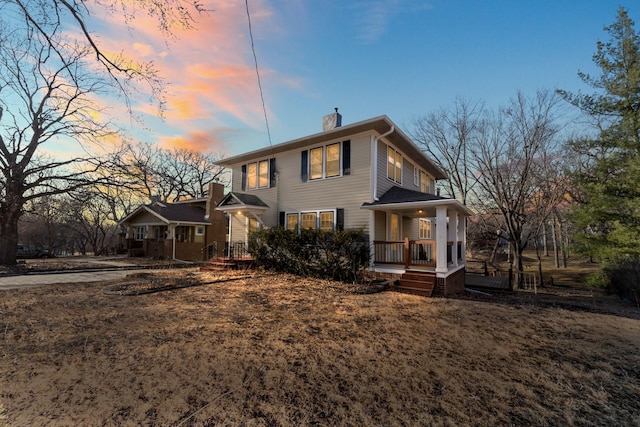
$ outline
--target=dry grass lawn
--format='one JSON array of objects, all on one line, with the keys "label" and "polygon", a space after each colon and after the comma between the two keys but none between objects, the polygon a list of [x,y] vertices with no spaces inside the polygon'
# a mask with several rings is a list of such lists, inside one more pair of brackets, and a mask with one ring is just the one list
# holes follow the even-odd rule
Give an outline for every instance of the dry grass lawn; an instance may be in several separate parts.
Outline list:
[{"label": "dry grass lawn", "polygon": [[[361,295],[338,283],[286,276],[258,275],[250,278],[135,296],[103,294],[106,283],[55,285],[0,293],[0,425],[17,426],[97,425],[232,426],[410,426],[513,425],[640,426],[640,313],[635,307],[624,307],[613,297],[603,297],[589,305],[531,295],[472,298],[425,298],[391,292]],[[214,281],[212,274],[179,272],[179,280]]]}]

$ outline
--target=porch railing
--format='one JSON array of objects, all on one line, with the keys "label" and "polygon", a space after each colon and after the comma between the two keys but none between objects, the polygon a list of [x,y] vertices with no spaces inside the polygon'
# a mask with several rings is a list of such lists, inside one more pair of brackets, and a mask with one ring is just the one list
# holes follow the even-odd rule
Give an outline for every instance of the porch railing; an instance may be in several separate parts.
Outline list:
[{"label": "porch railing", "polygon": [[[412,266],[435,267],[436,259],[436,240],[409,240],[408,238],[403,241],[374,241],[374,262],[377,264],[389,264],[402,265],[406,268]],[[452,264],[452,250],[453,242],[447,242],[447,265]],[[462,247],[462,243],[458,242],[457,246],[458,252],[458,260],[462,259],[461,253]]]}]

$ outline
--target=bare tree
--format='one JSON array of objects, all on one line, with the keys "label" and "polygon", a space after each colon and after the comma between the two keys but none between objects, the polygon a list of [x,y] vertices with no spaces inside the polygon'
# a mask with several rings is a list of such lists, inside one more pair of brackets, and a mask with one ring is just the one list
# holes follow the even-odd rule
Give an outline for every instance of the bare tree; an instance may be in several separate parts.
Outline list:
[{"label": "bare tree", "polygon": [[123,154],[113,158],[118,167],[118,174],[123,180],[121,188],[126,188],[134,194],[149,200],[156,198],[162,201],[174,202],[190,198],[201,197],[207,191],[209,183],[219,181],[225,181],[225,170],[214,163],[222,157],[207,153],[201,153],[183,148],[165,149],[142,142],[125,144]]},{"label": "bare tree", "polygon": [[207,11],[200,0],[138,0],[134,1],[118,0],[76,0],[72,1],[64,0],[4,0],[0,5],[0,16],[6,16],[10,21],[2,22],[3,26],[31,38],[36,37],[49,47],[51,55],[62,63],[74,63],[66,48],[60,45],[58,38],[61,24],[64,24],[68,35],[75,35],[77,43],[92,56],[99,66],[104,76],[113,83],[119,94],[123,96],[130,111],[129,93],[136,92],[138,83],[145,83],[162,111],[164,107],[163,90],[163,80],[151,62],[141,62],[130,58],[123,52],[111,53],[101,45],[99,40],[92,31],[89,19],[91,15],[98,16],[112,15],[120,16],[131,30],[130,24],[142,15],[146,15],[154,19],[167,39],[174,37],[174,28],[192,29],[198,15]]},{"label": "bare tree", "polygon": [[118,242],[118,231],[117,222],[112,219],[110,205],[111,199],[105,197],[104,193],[95,188],[86,187],[68,194],[66,206],[66,216],[67,224],[73,232],[74,236],[80,240],[87,243],[95,256],[102,255],[115,248]]},{"label": "bare tree", "polygon": [[[15,33],[7,33],[6,27],[0,27],[0,171],[2,175],[0,181],[0,264],[14,264],[18,239],[18,223],[26,203],[39,198],[67,192],[96,181],[92,174],[104,164],[99,157],[84,151],[89,145],[114,133],[108,123],[99,122],[96,118],[103,111],[94,101],[95,97],[110,91],[110,83],[88,71],[91,67],[87,63],[90,51],[72,42],[67,42],[56,32],[46,39],[36,32],[31,38],[24,38]],[[79,143],[81,148],[79,156],[75,153],[64,158],[55,159],[48,156],[42,146],[69,141]],[[53,51],[65,52],[65,61],[60,61]]]},{"label": "bare tree", "polygon": [[[474,198],[481,213],[499,211],[501,222],[496,227],[503,226],[513,251],[517,271],[523,271],[523,252],[531,238],[535,237],[554,207],[559,203],[556,178],[553,172],[559,168],[553,163],[558,157],[553,155],[559,129],[557,125],[558,97],[551,92],[538,92],[535,97],[527,98],[521,92],[484,127],[484,134],[472,151],[471,156],[478,180]],[[522,276],[518,275],[520,285]]]},{"label": "bare tree", "polygon": [[451,197],[458,198],[463,204],[467,204],[468,195],[476,183],[476,177],[471,169],[470,153],[482,132],[484,108],[483,103],[475,103],[465,99],[457,98],[452,108],[441,107],[438,111],[413,119],[413,130],[409,133],[412,138],[438,165],[449,176],[447,193]]}]

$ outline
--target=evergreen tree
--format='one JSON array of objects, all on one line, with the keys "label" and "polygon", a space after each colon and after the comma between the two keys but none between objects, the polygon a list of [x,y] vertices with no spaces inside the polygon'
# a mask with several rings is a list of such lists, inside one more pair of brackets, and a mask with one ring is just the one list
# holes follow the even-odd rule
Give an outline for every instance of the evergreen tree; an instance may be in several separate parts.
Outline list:
[{"label": "evergreen tree", "polygon": [[579,233],[575,237],[580,249],[587,254],[610,260],[621,255],[640,256],[640,38],[634,28],[634,23],[624,8],[619,8],[617,21],[604,29],[610,36],[610,42],[597,42],[597,50],[592,59],[602,72],[599,77],[593,77],[584,73],[578,73],[580,78],[596,91],[592,94],[558,92],[568,101],[593,118],[599,129],[595,138],[573,141],[569,147],[582,159],[574,173],[576,191],[573,196],[577,203],[573,215]]}]

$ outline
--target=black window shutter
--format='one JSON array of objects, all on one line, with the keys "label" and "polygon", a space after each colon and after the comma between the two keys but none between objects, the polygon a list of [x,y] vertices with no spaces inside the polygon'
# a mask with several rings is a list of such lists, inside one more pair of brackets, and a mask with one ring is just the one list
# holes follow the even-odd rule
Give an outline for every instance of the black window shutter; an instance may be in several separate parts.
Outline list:
[{"label": "black window shutter", "polygon": [[342,143],[343,165],[343,175],[350,175],[350,159],[351,155],[350,150],[350,140],[347,140]]},{"label": "black window shutter", "polygon": [[339,207],[336,211],[336,230],[339,231],[343,231],[344,229],[344,209]]},{"label": "black window shutter", "polygon": [[246,190],[247,178],[247,165],[245,164],[246,165],[242,165],[242,180],[241,187],[243,191]]},{"label": "black window shutter", "polygon": [[272,188],[276,186],[276,159],[272,157],[269,161],[270,179],[270,187]]},{"label": "black window shutter", "polygon": [[301,179],[304,183],[308,181],[308,151],[304,150],[306,151],[302,151],[301,156]]},{"label": "black window shutter", "polygon": [[280,212],[279,213],[279,225],[284,228],[285,226],[285,213],[286,212],[282,211]]}]

